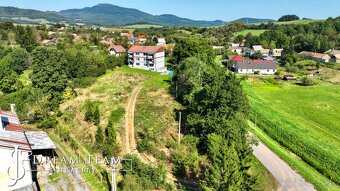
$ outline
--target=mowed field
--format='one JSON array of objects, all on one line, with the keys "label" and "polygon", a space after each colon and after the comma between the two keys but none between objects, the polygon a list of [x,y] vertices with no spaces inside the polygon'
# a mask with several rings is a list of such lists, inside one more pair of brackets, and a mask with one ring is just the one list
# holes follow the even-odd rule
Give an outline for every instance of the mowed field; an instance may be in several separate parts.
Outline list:
[{"label": "mowed field", "polygon": [[340,179],[340,99],[340,86],[336,85],[323,83],[317,86],[311,87],[305,87],[283,82],[277,83],[264,80],[250,78],[248,81],[243,84],[248,95],[252,110],[251,115],[251,120],[273,139],[296,155],[326,177],[339,185]]},{"label": "mowed field", "polygon": [[247,30],[244,30],[237,32],[234,33],[234,36],[242,35],[245,36],[249,33],[252,33],[253,36],[258,36],[266,31],[267,30],[251,30],[245,29]]}]

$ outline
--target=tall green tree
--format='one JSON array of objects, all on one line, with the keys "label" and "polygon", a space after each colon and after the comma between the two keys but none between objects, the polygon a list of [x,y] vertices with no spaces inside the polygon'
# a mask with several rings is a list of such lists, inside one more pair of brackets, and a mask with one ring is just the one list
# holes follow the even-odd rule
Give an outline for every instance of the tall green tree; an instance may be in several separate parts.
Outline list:
[{"label": "tall green tree", "polygon": [[211,163],[209,167],[205,172],[205,178],[201,186],[203,190],[209,191],[211,190],[222,191],[245,190],[242,184],[244,180],[241,172],[242,170],[240,164],[240,160],[234,145],[228,145],[223,137],[219,135],[213,134],[208,135],[208,150],[207,154]]},{"label": "tall green tree", "polygon": [[41,89],[45,93],[51,98],[56,98],[60,99],[63,92],[67,86],[68,82],[67,75],[65,69],[65,60],[63,59],[62,52],[57,50],[58,49],[52,48],[41,47],[37,49],[32,53],[32,73],[30,76],[32,83],[33,87]]},{"label": "tall green tree", "polygon": [[186,38],[179,41],[176,45],[173,52],[172,62],[178,64],[182,62],[183,60],[187,58],[196,56],[202,58],[205,62],[209,63],[213,63],[214,61],[214,52],[212,48],[206,41],[199,39],[190,38]]},{"label": "tall green tree", "polygon": [[16,27],[15,34],[16,38],[16,42],[21,45],[21,47],[26,49],[29,52],[33,51],[34,48],[38,46],[35,35],[31,27],[29,26],[24,27],[19,25]]}]

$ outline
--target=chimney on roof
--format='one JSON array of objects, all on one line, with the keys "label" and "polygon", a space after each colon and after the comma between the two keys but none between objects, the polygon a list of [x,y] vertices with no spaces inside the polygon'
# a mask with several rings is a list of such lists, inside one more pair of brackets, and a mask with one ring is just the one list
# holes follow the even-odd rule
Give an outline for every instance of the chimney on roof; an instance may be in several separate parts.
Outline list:
[{"label": "chimney on roof", "polygon": [[10,104],[11,112],[11,113],[16,114],[15,109],[15,104]]}]

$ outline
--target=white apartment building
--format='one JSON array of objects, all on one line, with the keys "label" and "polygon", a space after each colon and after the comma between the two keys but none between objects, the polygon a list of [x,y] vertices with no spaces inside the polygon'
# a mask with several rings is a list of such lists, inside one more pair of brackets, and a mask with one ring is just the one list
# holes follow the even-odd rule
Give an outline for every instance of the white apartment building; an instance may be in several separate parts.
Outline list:
[{"label": "white apartment building", "polygon": [[129,67],[159,72],[164,72],[166,71],[165,62],[165,54],[164,49],[160,46],[132,46],[128,51],[128,63]]}]

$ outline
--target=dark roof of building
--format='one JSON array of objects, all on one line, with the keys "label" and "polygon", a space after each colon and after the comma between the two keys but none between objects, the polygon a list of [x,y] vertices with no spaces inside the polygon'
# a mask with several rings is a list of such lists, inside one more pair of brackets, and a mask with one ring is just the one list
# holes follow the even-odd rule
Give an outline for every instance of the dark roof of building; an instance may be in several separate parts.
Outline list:
[{"label": "dark roof of building", "polygon": [[131,53],[154,53],[163,52],[164,50],[162,46],[132,46],[129,50],[128,52]]},{"label": "dark roof of building", "polygon": [[55,145],[46,132],[40,131],[26,131],[25,134],[28,140],[28,141],[31,145],[32,150],[50,149],[55,149],[56,147]]},{"label": "dark roof of building", "polygon": [[235,63],[234,68],[239,69],[277,69],[277,65],[273,62],[272,61],[262,62],[246,61],[240,61]]},{"label": "dark roof of building", "polygon": [[0,130],[0,148],[3,148],[14,149],[14,146],[18,146],[18,149],[24,151],[31,151],[31,148],[29,143],[26,137],[24,132],[12,131]]}]

